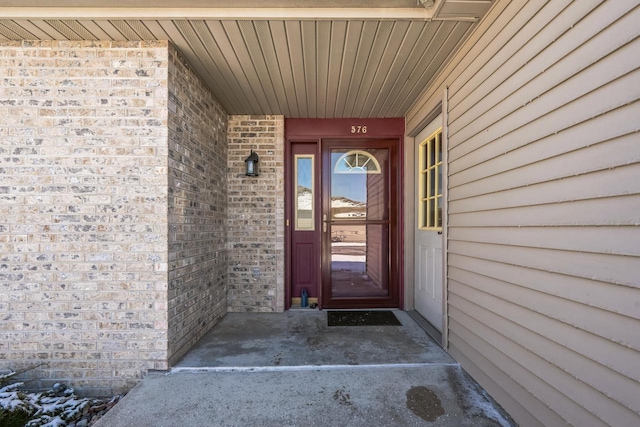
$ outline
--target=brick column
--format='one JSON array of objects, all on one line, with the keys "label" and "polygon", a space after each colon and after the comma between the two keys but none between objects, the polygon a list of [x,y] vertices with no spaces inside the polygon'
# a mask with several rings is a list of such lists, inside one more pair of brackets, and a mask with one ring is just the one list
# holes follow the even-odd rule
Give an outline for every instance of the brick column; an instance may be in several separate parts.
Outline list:
[{"label": "brick column", "polygon": [[166,369],[226,313],[227,253],[226,242],[227,197],[226,112],[173,46],[166,42],[0,41],[0,369],[17,369],[43,363],[42,367],[28,374],[40,381],[29,383],[34,389],[62,381],[93,395],[109,394],[130,389],[149,369]]},{"label": "brick column", "polygon": [[[284,311],[284,118],[280,116],[230,116],[228,130],[229,152],[228,163],[228,218],[229,280],[228,297],[229,311],[262,312]],[[260,177],[246,177],[244,160],[252,149],[259,155]]]},{"label": "brick column", "polygon": [[43,381],[29,384],[35,388],[63,380],[96,394],[128,389],[149,369],[167,368],[167,67],[167,42],[148,42],[41,41],[37,42],[0,42],[0,292],[0,358],[3,368],[20,368],[40,363],[47,363],[32,374]]}]

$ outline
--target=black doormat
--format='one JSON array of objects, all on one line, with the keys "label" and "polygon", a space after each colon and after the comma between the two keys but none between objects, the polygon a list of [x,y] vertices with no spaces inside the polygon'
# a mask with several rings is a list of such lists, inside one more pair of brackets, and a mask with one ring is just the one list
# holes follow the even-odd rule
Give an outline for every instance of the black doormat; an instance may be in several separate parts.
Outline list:
[{"label": "black doormat", "polygon": [[401,324],[392,311],[327,311],[328,321],[328,326],[401,326]]}]

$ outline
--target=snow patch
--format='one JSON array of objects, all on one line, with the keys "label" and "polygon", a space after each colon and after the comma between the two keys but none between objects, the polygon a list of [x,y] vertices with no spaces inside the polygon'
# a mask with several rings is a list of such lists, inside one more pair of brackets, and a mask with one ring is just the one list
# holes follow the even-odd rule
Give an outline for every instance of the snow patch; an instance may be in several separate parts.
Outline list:
[{"label": "snow patch", "polygon": [[463,371],[459,366],[449,377],[455,385],[456,393],[465,413],[473,417],[481,417],[495,421],[502,427],[512,427],[513,423],[508,420],[498,408],[497,405],[488,394]]},{"label": "snow patch", "polygon": [[[118,401],[119,395],[108,404],[99,400],[77,397],[72,389],[56,383],[51,390],[39,393],[29,392],[19,390],[25,383],[19,382],[0,387],[0,409],[8,412],[21,411],[28,415],[30,419],[24,427],[64,427],[70,422],[76,422],[83,417],[92,417],[98,413],[92,413],[93,408],[98,406],[105,411]],[[0,384],[7,381],[14,373],[0,376]]]},{"label": "snow patch", "polygon": [[304,192],[299,192],[297,198],[297,206],[299,210],[311,210],[312,208],[312,196],[310,191],[306,191]]},{"label": "snow patch", "polygon": [[331,199],[331,207],[334,208],[354,207],[363,208],[367,206],[363,203],[359,202],[346,198],[342,197],[336,197]]},{"label": "snow patch", "polygon": [[332,254],[331,258],[332,262],[352,262],[363,263],[363,265],[366,261],[366,256],[345,255],[333,254]]}]

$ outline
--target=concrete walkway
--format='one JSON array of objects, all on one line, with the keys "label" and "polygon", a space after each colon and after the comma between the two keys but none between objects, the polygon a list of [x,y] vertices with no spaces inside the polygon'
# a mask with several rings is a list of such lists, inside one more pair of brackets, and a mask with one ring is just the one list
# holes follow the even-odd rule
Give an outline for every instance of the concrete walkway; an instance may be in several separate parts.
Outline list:
[{"label": "concrete walkway", "polygon": [[151,373],[95,425],[99,427],[152,426],[475,426],[511,426],[511,422],[454,360],[427,336],[405,312],[394,311],[403,326],[327,327],[326,312],[307,310],[275,314],[229,314],[208,334],[168,373]]}]

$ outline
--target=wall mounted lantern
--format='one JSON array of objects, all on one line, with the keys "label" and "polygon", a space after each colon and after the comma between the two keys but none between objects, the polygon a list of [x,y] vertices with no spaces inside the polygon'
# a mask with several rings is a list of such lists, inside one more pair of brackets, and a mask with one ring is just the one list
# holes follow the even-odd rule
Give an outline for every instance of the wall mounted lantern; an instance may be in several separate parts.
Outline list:
[{"label": "wall mounted lantern", "polygon": [[246,167],[246,175],[249,176],[257,176],[259,175],[258,170],[258,165],[259,157],[256,153],[251,150],[251,154],[245,159]]}]

